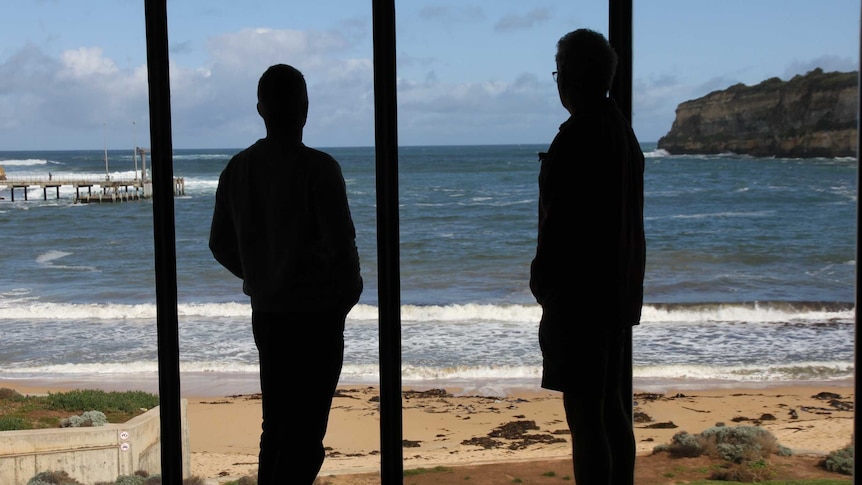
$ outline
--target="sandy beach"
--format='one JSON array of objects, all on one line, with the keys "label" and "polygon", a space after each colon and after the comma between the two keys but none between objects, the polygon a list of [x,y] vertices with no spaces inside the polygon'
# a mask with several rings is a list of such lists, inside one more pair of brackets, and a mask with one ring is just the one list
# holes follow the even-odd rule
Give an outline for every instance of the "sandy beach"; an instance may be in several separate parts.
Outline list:
[{"label": "sandy beach", "polygon": [[[403,411],[404,469],[428,468],[539,460],[570,459],[571,447],[560,394],[541,390],[521,390],[504,397],[461,395],[458,389],[405,390],[402,394]],[[758,425],[772,432],[781,444],[802,455],[824,455],[850,444],[853,419],[853,388],[799,386],[762,389],[731,389],[635,394],[635,430],[638,456],[650,455],[656,445],[670,442],[675,433],[685,431],[695,434],[720,422],[728,426]],[[189,405],[193,474],[204,477],[233,476],[254,473],[260,425],[258,395],[239,395],[216,399],[189,399]],[[325,445],[330,448],[320,476],[372,473],[380,470],[378,387],[341,387],[334,400]]]},{"label": "sandy beach", "polygon": [[[403,465],[405,470],[440,467],[460,470],[469,467],[474,478],[482,465],[528,468],[530,464],[558,468],[560,472],[545,472],[556,476],[571,475],[571,447],[560,394],[539,389],[514,390],[503,396],[483,396],[453,388],[403,389]],[[725,426],[757,425],[770,431],[781,444],[811,463],[851,443],[854,395],[852,386],[803,385],[786,387],[665,390],[661,392],[635,391],[635,431],[639,465],[648,461],[656,445],[669,443],[674,434],[683,430],[693,435],[722,422]],[[255,473],[260,429],[260,395],[253,393],[218,396],[187,396],[192,475],[220,483]],[[380,453],[378,386],[341,386],[334,398],[327,437],[327,457],[318,481],[322,484],[341,485],[379,483]],[[11,387],[26,395],[64,390],[0,383],[0,387]],[[439,483],[434,481],[414,481],[410,483]]]}]

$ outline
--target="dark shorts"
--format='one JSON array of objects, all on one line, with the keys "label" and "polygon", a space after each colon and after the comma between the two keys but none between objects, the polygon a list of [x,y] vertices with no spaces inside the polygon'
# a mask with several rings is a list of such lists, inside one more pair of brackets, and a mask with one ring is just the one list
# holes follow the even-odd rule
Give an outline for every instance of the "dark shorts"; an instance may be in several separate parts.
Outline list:
[{"label": "dark shorts", "polygon": [[556,311],[543,309],[539,330],[539,341],[543,357],[543,371],[541,384],[543,388],[564,392],[574,396],[604,394],[607,382],[620,379],[623,354],[625,350],[627,333],[624,327],[610,322],[606,325],[598,325],[594,322],[575,322],[571,311]]}]

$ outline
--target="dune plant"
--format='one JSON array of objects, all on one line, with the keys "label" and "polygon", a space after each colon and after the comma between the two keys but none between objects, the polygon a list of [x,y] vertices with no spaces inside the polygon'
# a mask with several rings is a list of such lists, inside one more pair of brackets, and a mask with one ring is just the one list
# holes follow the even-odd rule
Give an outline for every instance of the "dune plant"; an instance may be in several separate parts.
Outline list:
[{"label": "dune plant", "polygon": [[[43,395],[24,396],[11,389],[0,387],[0,431],[30,429],[53,428],[65,426],[96,425],[103,422],[101,416],[95,412],[101,413],[105,419],[104,423],[122,423],[158,405],[160,400],[157,395],[140,391],[108,392],[97,390],[79,390]],[[80,414],[80,418],[71,418],[76,413]]]},{"label": "dune plant", "polygon": [[63,471],[45,471],[37,474],[28,481],[26,485],[82,485],[80,482],[69,476],[67,472]]},{"label": "dune plant", "polygon": [[821,464],[826,470],[848,475],[853,475],[854,463],[854,450],[852,444],[849,444],[843,448],[834,451],[828,454]]},{"label": "dune plant", "polygon": [[94,410],[84,412],[80,415],[76,415],[60,420],[60,427],[92,427],[101,426],[107,424],[108,422],[106,415],[100,411]]},{"label": "dune plant", "polygon": [[695,457],[703,455],[720,458],[737,464],[747,462],[755,462],[766,458],[771,454],[787,456],[793,453],[790,449],[779,444],[774,435],[766,429],[756,426],[716,426],[708,428],[699,434],[693,435],[683,431],[675,434],[669,444],[664,444],[654,447],[653,453],[667,452],[674,457]]}]

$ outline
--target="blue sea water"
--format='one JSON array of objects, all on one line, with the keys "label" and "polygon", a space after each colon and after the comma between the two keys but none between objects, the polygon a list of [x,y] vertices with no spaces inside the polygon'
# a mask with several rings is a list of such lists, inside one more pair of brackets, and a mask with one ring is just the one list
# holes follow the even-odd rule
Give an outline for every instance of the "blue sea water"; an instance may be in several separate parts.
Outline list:
[{"label": "blue sea water", "polygon": [[[633,374],[636,389],[847,381],[853,378],[857,160],[756,158],[734,155],[672,156],[646,143],[645,220],[648,249],[643,320],[633,333]],[[537,387],[542,369],[536,331],[541,312],[528,290],[529,264],[535,249],[538,154],[546,145],[400,147],[399,153],[399,206],[402,378],[405,385],[458,387],[489,392],[510,387]],[[0,379],[25,379],[57,384],[79,382],[152,387],[158,373],[152,200],[107,204],[78,204],[72,187],[61,188],[59,195],[31,186],[26,202],[19,187],[12,203],[10,189],[0,186],[0,372]],[[175,198],[180,363],[184,388],[216,394],[257,390],[257,357],[250,329],[250,309],[239,282],[213,260],[206,244],[218,175],[236,149],[175,149],[172,172],[185,180],[185,194]],[[376,197],[374,148],[324,148],[342,164],[357,233],[365,290],[359,303],[348,316],[343,384],[377,384],[379,372]],[[134,178],[139,170],[130,150],[109,150],[107,170],[103,151],[1,152],[0,163],[8,178],[105,179]],[[300,351],[302,328],[293,342],[284,342],[286,351]],[[590,237],[589,228],[573,226],[574,239]],[[577,187],[594,188],[593,181],[577,181]]]}]

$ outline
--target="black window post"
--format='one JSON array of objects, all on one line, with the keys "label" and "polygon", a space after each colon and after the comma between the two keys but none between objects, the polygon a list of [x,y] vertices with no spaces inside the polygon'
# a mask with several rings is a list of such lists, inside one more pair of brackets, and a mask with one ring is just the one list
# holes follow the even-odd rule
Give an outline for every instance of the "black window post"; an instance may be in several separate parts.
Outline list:
[{"label": "black window post", "polygon": [[[626,117],[631,123],[632,115],[632,104],[633,50],[632,19],[633,15],[632,6],[632,0],[609,0],[609,41],[614,48],[618,55],[618,66],[611,90],[611,94]],[[626,350],[624,354],[623,374],[628,377],[625,381],[628,385],[627,394],[633,397],[632,354],[632,332],[628,328]],[[626,408],[629,413],[629,417],[633,419],[633,399],[630,399]]]},{"label": "black window post", "polygon": [[183,478],[182,424],[180,408],[180,388],[175,234],[170,97],[166,0],[145,0],[145,13],[151,142],[151,162],[153,194],[154,248],[157,315],[158,351],[158,381],[160,410],[161,482],[166,485],[181,485]]},{"label": "black window post", "polygon": [[395,13],[394,0],[373,0],[373,33],[375,109],[375,131],[377,224],[379,344],[381,469],[381,485],[402,484],[403,470],[401,380],[400,280],[398,194],[397,97],[395,50]]}]

